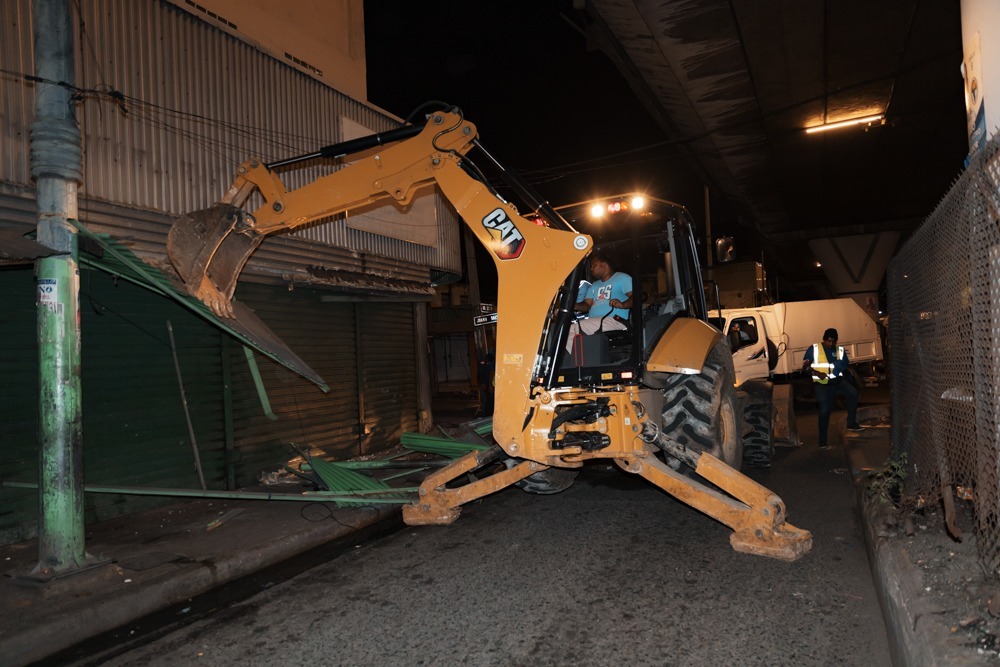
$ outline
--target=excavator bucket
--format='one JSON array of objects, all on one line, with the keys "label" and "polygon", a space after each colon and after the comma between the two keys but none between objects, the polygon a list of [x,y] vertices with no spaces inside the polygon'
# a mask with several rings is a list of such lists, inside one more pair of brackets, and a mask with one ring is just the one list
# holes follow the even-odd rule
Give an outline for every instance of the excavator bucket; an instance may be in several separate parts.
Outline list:
[{"label": "excavator bucket", "polygon": [[171,262],[190,293],[208,305],[216,315],[229,317],[233,314],[231,301],[238,277],[244,264],[264,238],[256,231],[253,217],[238,207],[227,204],[218,204],[212,207],[180,216],[175,222],[168,234],[167,251]]}]

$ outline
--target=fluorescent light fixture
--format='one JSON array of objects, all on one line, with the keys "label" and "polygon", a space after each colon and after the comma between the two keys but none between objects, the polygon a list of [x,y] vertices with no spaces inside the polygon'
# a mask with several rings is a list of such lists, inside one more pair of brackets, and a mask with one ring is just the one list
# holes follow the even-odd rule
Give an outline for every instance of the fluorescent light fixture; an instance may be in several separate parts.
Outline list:
[{"label": "fluorescent light fixture", "polygon": [[884,120],[884,114],[877,114],[868,116],[807,128],[805,133],[810,134],[847,127],[866,124],[872,124]]}]

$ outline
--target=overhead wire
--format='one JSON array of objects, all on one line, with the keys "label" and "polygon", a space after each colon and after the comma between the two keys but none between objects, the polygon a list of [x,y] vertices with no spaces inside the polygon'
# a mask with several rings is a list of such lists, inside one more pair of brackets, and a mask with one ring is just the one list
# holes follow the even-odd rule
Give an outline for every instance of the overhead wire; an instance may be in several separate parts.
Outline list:
[{"label": "overhead wire", "polygon": [[[49,80],[33,75],[0,67],[0,73],[29,82],[63,86],[71,90],[78,101],[94,100],[112,104],[125,117],[146,125],[197,143],[206,152],[224,159],[232,159],[233,137],[239,137],[253,142],[264,160],[284,154],[307,150],[316,144],[315,138],[280,130],[263,128],[248,124],[212,118],[202,114],[176,109],[128,95],[103,82],[92,88],[86,88],[63,82]],[[534,184],[566,178],[575,174],[604,169],[617,168],[670,157],[666,155],[627,161],[614,161],[616,158],[683,143],[685,140],[665,140],[610,154],[522,172],[523,176]],[[418,106],[406,119],[410,123],[422,112],[431,108],[452,108],[444,102],[431,101]],[[219,129],[229,134],[227,138],[220,137]]]},{"label": "overhead wire", "polygon": [[[125,117],[186,139],[197,141],[202,148],[214,147],[215,154],[227,157],[226,150],[233,150],[233,136],[253,141],[260,148],[272,151],[276,154],[286,151],[299,151],[316,143],[316,138],[281,130],[263,128],[249,124],[218,119],[197,113],[175,109],[125,94],[104,82],[90,89],[61,81],[56,81],[7,68],[0,68],[0,73],[28,83],[40,83],[64,87],[71,92],[75,100],[82,102],[89,100],[111,103]],[[219,137],[217,130],[222,130],[230,134],[228,138]],[[260,157],[270,157],[266,153]]]}]

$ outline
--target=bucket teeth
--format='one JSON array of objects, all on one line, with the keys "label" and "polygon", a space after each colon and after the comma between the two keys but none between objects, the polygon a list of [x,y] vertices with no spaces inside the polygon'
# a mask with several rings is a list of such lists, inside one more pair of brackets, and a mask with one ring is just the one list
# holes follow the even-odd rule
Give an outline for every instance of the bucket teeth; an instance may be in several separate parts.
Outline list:
[{"label": "bucket teeth", "polygon": [[226,204],[218,204],[212,207],[180,216],[175,222],[168,234],[167,245],[168,256],[188,292],[200,299],[217,315],[232,317],[231,301],[238,277],[246,261],[263,239],[256,231],[253,217],[237,207]]}]

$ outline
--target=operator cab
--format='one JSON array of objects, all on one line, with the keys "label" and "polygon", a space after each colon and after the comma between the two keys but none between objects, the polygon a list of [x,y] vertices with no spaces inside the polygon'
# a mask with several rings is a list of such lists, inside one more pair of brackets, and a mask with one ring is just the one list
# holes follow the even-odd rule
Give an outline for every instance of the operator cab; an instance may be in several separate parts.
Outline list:
[{"label": "operator cab", "polygon": [[[574,327],[567,337],[571,342],[563,345],[554,379],[557,386],[589,386],[613,384],[637,384],[651,352],[670,323],[679,317],[705,318],[707,313],[692,229],[693,222],[685,207],[669,201],[630,194],[625,194],[555,208],[573,227],[592,236],[595,243],[595,254],[603,253],[612,258],[615,270],[632,277],[632,302],[628,317],[618,320],[622,324],[612,330],[573,335],[578,328],[585,331],[597,325]],[[581,264],[583,278],[592,284],[595,280],[588,257]],[[571,277],[563,287],[577,295],[581,284]],[[588,316],[581,313],[574,316],[580,321]]]}]

